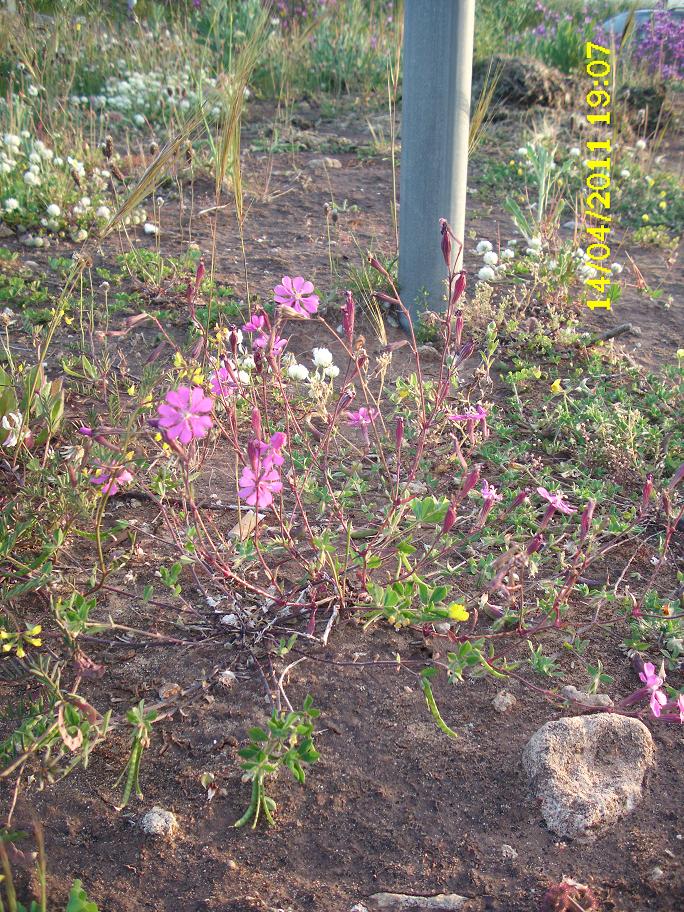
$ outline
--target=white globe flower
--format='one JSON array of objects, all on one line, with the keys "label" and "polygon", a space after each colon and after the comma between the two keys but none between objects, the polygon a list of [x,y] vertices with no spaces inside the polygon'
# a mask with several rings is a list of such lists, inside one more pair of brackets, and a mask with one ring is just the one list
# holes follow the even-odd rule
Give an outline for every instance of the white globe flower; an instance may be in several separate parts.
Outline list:
[{"label": "white globe flower", "polygon": [[579,157],[581,153],[579,147],[571,147],[569,151],[569,155],[572,157]]},{"label": "white globe flower", "polygon": [[317,368],[327,368],[331,366],[333,362],[333,354],[326,348],[313,348],[313,362]]},{"label": "white globe flower", "polygon": [[485,240],[481,240],[476,247],[476,253],[480,255],[492,251],[493,247],[489,241]]},{"label": "white globe flower", "polygon": [[46,211],[48,215],[52,218],[56,218],[61,214],[61,210],[59,206],[53,203],[48,205]]},{"label": "white globe flower", "polygon": [[325,369],[323,372],[325,376],[331,379],[338,377],[340,373],[340,369],[338,366],[333,364]]},{"label": "white globe flower", "polygon": [[489,266],[483,266],[478,273],[478,279],[485,282],[491,282],[496,278],[496,274],[494,270]]},{"label": "white globe flower", "polygon": [[617,262],[613,262],[610,267],[612,273],[619,276],[623,271],[623,265]]},{"label": "white globe flower", "polygon": [[253,370],[257,364],[254,359],[251,355],[247,355],[242,358],[241,365],[245,370]]},{"label": "white globe flower", "polygon": [[71,238],[74,243],[81,243],[87,239],[89,233],[84,229],[82,228],[77,231],[72,233]]},{"label": "white globe flower", "polygon": [[517,155],[520,157],[527,157],[528,153],[528,148],[526,147],[519,147],[517,151]]},{"label": "white globe flower", "polygon": [[24,183],[30,186],[36,187],[41,185],[40,177],[34,172],[29,170],[30,171],[25,172],[23,176]]},{"label": "white globe flower", "polygon": [[4,201],[4,207],[7,212],[10,212],[18,210],[20,205],[17,199],[13,198],[9,198]]},{"label": "white globe flower", "polygon": [[137,126],[141,126],[141,127],[145,125],[146,121],[144,116],[140,114],[135,114],[133,118],[134,122]]},{"label": "white globe flower", "polygon": [[507,247],[502,251],[501,256],[502,260],[510,260],[514,259],[515,255],[515,251],[509,247]]},{"label": "white globe flower", "polygon": [[240,370],[236,373],[241,384],[245,385],[249,385],[251,381],[250,374],[245,370]]},{"label": "white globe flower", "polygon": [[160,229],[155,225],[147,221],[144,225],[144,232],[149,235],[158,235]]},{"label": "white globe flower", "polygon": [[533,237],[528,239],[528,246],[533,249],[541,250],[542,245],[542,241],[540,237]]},{"label": "white globe flower", "polygon": [[647,144],[645,140],[643,139],[639,139],[635,144],[636,149],[642,151],[646,149],[647,148]]},{"label": "white globe flower", "polygon": [[292,363],[288,368],[288,377],[293,380],[300,381],[304,381],[308,378],[309,374],[308,368],[304,365],[296,363]]},{"label": "white globe flower", "polygon": [[493,251],[488,251],[484,254],[483,259],[484,263],[490,266],[495,266],[498,262],[498,255]]},{"label": "white globe flower", "polygon": [[97,208],[95,214],[96,218],[104,220],[109,220],[111,216],[111,212],[109,208],[105,206],[101,206]]},{"label": "white globe flower", "polygon": [[627,169],[622,169],[620,172],[620,177],[627,179],[631,176],[631,172]]}]

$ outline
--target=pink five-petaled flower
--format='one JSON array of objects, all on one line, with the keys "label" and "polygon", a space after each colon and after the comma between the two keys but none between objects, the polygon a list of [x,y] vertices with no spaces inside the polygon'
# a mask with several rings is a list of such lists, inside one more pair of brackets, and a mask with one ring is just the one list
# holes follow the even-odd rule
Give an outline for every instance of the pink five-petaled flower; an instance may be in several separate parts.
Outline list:
[{"label": "pink five-petaled flower", "polygon": [[205,395],[203,389],[197,385],[193,388],[182,386],[175,390],[171,390],[167,393],[164,401],[158,407],[159,420],[157,425],[163,429],[170,440],[178,439],[181,444],[188,444],[192,439],[205,437],[212,425],[212,419],[209,414],[213,408],[213,399]]},{"label": "pink five-petaled flower", "polygon": [[231,366],[227,365],[222,365],[210,378],[211,389],[214,395],[226,397],[235,394],[239,388],[239,383],[235,372]]},{"label": "pink five-petaled flower", "polygon": [[540,496],[547,500],[549,505],[546,510],[545,514],[540,527],[542,529],[546,528],[550,520],[556,511],[569,515],[573,514],[578,511],[563,499],[559,493],[554,494],[550,493],[545,487],[538,487],[537,491]]},{"label": "pink five-petaled flower", "polygon": [[300,276],[295,277],[283,276],[281,284],[274,286],[274,299],[276,303],[290,308],[300,315],[306,318],[318,311],[319,299],[314,293],[314,285]]},{"label": "pink five-petaled flower", "polygon": [[483,480],[481,491],[483,499],[483,504],[475,525],[474,530],[480,529],[484,524],[488,515],[495,503],[502,500],[503,495],[497,492],[496,488],[488,483],[486,480]]},{"label": "pink five-petaled flower", "polygon": [[269,507],[273,502],[273,495],[282,491],[282,483],[280,479],[279,470],[285,460],[281,452],[287,441],[286,435],[281,432],[276,432],[271,437],[268,443],[255,439],[251,441],[248,447],[249,465],[243,468],[239,482],[239,496],[250,506],[255,506],[259,509]]},{"label": "pink five-petaled flower", "polygon": [[244,324],[242,328],[244,332],[261,332],[267,325],[265,315],[253,314],[250,317],[248,322]]},{"label": "pink five-petaled flower", "polygon": [[[277,357],[281,355],[288,343],[288,340],[276,335],[273,340],[272,351],[273,355]],[[253,339],[253,347],[257,349],[267,349],[271,338],[269,334],[265,333],[261,333]]]},{"label": "pink five-petaled flower", "polygon": [[654,716],[659,717],[661,713],[662,706],[668,701],[661,689],[663,682],[663,678],[656,673],[654,663],[647,662],[639,676],[642,681],[650,692],[650,707]]},{"label": "pink five-petaled flower", "polygon": [[90,478],[90,483],[99,486],[103,494],[110,496],[115,495],[123,485],[127,484],[134,479],[131,472],[121,466],[117,466],[101,463],[99,468],[95,475]]},{"label": "pink five-petaled flower", "polygon": [[479,422],[485,440],[489,435],[487,420],[488,413],[482,406],[478,404],[477,408],[473,410],[471,409],[463,414],[448,415],[449,420],[462,422],[466,422],[467,433],[471,444],[474,444],[474,433],[475,425]]},{"label": "pink five-petaled flower", "polygon": [[679,719],[682,724],[684,724],[684,695],[679,695],[676,702],[676,706],[679,712]]},{"label": "pink five-petaled flower", "polygon": [[347,414],[347,419],[350,426],[358,428],[361,432],[365,443],[369,445],[369,438],[368,429],[374,422],[379,412],[374,408],[361,407],[357,412],[349,411]]}]

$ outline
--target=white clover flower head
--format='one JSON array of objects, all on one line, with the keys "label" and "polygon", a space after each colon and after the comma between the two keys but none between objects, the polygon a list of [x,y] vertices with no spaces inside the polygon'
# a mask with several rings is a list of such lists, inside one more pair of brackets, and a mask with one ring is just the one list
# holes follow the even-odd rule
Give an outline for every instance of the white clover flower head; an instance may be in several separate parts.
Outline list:
[{"label": "white clover flower head", "polygon": [[237,374],[239,382],[244,385],[250,385],[251,379],[249,372],[245,370],[238,370]]},{"label": "white clover flower head", "polygon": [[147,221],[144,225],[144,230],[145,234],[152,235],[158,235],[160,230],[159,227]]},{"label": "white clover flower head", "polygon": [[581,153],[580,148],[575,146],[569,149],[569,155],[572,157],[579,157]]},{"label": "white clover flower head", "polygon": [[481,240],[476,247],[476,254],[482,255],[493,250],[493,245],[487,240]]},{"label": "white clover flower head", "polygon": [[327,368],[331,366],[333,362],[333,354],[326,348],[323,347],[319,348],[314,348],[312,353],[314,365],[319,368]]},{"label": "white clover flower head", "polygon": [[612,273],[619,276],[623,271],[623,265],[617,262],[613,262],[610,267]]},{"label": "white clover flower head", "polygon": [[542,239],[539,237],[532,237],[528,239],[528,246],[533,249],[541,250],[542,246]]},{"label": "white clover flower head", "polygon": [[135,114],[133,118],[134,122],[137,126],[144,126],[146,122],[144,116],[138,113],[136,114]]},{"label": "white clover flower head", "polygon": [[495,271],[492,267],[485,265],[479,270],[478,274],[478,278],[480,281],[489,282],[494,281],[496,277]]},{"label": "white clover flower head", "polygon": [[251,355],[247,355],[242,358],[241,363],[242,368],[246,370],[253,370],[257,364],[254,359]]},{"label": "white clover flower head", "polygon": [[4,207],[5,211],[10,212],[18,210],[20,206],[19,201],[15,198],[10,197],[4,201]]},{"label": "white clover flower head", "polygon": [[88,236],[88,232],[83,228],[81,228],[76,231],[72,233],[71,238],[74,243],[81,243],[86,240]]},{"label": "white clover flower head", "polygon": [[638,150],[642,151],[646,149],[647,148],[647,144],[645,140],[643,139],[639,139],[635,144],[635,148]]},{"label": "white clover flower head", "polygon": [[300,381],[304,381],[308,378],[309,374],[308,368],[304,365],[297,363],[293,363],[288,368],[288,377],[293,380]]},{"label": "white clover flower head", "polygon": [[33,170],[29,170],[24,173],[23,178],[24,183],[28,186],[33,186],[35,187],[40,186],[41,182],[40,178]]},{"label": "white clover flower head", "polygon": [[512,248],[508,247],[502,251],[501,256],[502,260],[513,260],[515,256],[515,252]]},{"label": "white clover flower head", "polygon": [[111,216],[111,210],[106,206],[101,206],[96,209],[95,214],[96,218],[104,220],[109,220]]},{"label": "white clover flower head", "polygon": [[553,259],[549,261],[547,265],[549,270],[555,270],[558,266],[558,261],[554,259]]},{"label": "white clover flower head", "polygon": [[61,208],[56,204],[52,203],[47,206],[46,211],[48,215],[52,218],[56,218],[61,215]]},{"label": "white clover flower head", "polygon": [[620,177],[624,178],[625,179],[629,178],[631,176],[631,172],[627,169],[622,169],[620,172]]},{"label": "white clover flower head", "polygon": [[516,154],[520,157],[527,157],[529,153],[528,147],[526,146],[524,147],[519,147]]},{"label": "white clover flower head", "polygon": [[326,377],[333,379],[339,376],[340,372],[340,368],[336,365],[333,364],[326,368],[325,368],[323,372]]},{"label": "white clover flower head", "polygon": [[589,278],[594,278],[598,275],[598,271],[592,266],[585,264],[580,268],[580,272],[584,277]]},{"label": "white clover flower head", "polygon": [[483,259],[484,263],[490,266],[495,266],[498,262],[498,255],[493,251],[488,251],[484,254]]}]

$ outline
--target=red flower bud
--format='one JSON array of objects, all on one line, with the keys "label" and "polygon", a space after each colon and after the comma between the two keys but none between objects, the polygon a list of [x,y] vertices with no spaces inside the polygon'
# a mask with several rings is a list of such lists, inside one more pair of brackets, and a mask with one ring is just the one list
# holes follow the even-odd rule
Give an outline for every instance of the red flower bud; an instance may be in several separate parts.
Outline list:
[{"label": "red flower bud", "polygon": [[440,218],[441,246],[443,257],[448,270],[450,269],[451,263],[451,243],[449,226],[445,218]]},{"label": "red flower bud", "polygon": [[401,447],[403,439],[404,433],[404,419],[400,415],[397,419],[395,427],[395,441],[397,449]]},{"label": "red flower bud", "polygon": [[480,475],[480,466],[476,465],[465,477],[463,481],[460,493],[463,498],[477,485]]},{"label": "red flower bud", "polygon": [[643,516],[648,508],[650,499],[653,491],[653,478],[652,474],[648,474],[642,492],[642,498],[639,516]]},{"label": "red flower bud", "polygon": [[592,523],[596,502],[590,499],[587,504],[582,514],[581,521],[581,535],[580,539],[583,543],[587,536]]},{"label": "red flower bud", "polygon": [[442,526],[442,534],[446,534],[450,531],[456,521],[457,516],[454,507],[450,504],[445,515]]},{"label": "red flower bud", "polygon": [[461,271],[456,281],[452,295],[451,302],[452,305],[458,302],[465,290],[466,286],[466,275],[465,271]]},{"label": "red flower bud", "polygon": [[348,341],[351,343],[354,335],[355,313],[355,302],[351,291],[347,290],[345,293],[346,302],[343,308],[343,328]]},{"label": "red flower bud", "polygon": [[252,411],[251,420],[252,428],[257,439],[257,440],[261,440],[262,432],[262,428],[260,412],[258,408],[254,407]]}]

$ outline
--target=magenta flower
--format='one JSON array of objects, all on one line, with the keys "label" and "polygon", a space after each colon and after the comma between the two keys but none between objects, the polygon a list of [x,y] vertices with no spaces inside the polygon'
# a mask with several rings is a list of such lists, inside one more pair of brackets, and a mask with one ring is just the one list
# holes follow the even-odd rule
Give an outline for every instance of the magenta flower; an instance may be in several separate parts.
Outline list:
[{"label": "magenta flower", "polygon": [[164,401],[159,405],[157,410],[159,415],[158,426],[163,429],[170,440],[178,439],[181,444],[188,444],[192,439],[203,438],[208,432],[212,425],[212,420],[209,414],[213,407],[213,399],[205,395],[203,389],[198,386],[191,388],[183,386],[175,390],[171,390],[167,393]]},{"label": "magenta flower", "polygon": [[573,514],[578,511],[565,501],[559,493],[553,494],[543,487],[537,487],[538,494],[548,501],[549,506],[547,508],[540,527],[542,530],[546,527],[556,511],[569,515]]},{"label": "magenta flower", "polygon": [[233,395],[239,391],[239,381],[235,372],[231,365],[226,363],[211,375],[210,382],[212,393],[216,396],[227,397]]},{"label": "magenta flower", "polygon": [[[281,355],[289,341],[279,336],[275,336],[273,340],[272,351],[273,355],[277,357]],[[267,349],[271,338],[269,334],[265,333],[260,333],[253,341],[254,348],[261,349]]]},{"label": "magenta flower", "polygon": [[367,407],[361,407],[357,412],[348,411],[347,416],[348,424],[360,430],[362,434],[365,444],[369,445],[369,437],[368,428],[373,424],[379,413],[375,408],[368,409]]},{"label": "magenta flower", "polygon": [[269,507],[273,502],[273,495],[282,490],[282,483],[276,466],[266,464],[259,467],[256,471],[250,466],[244,466],[239,481],[239,496],[250,506],[255,506],[259,509]]},{"label": "magenta flower", "polygon": [[684,724],[684,694],[678,697],[676,702],[676,706],[679,712],[679,719],[682,724]]},{"label": "magenta flower", "polygon": [[246,332],[260,332],[264,330],[267,324],[265,315],[253,314],[255,315],[250,315],[249,321],[243,325],[242,329]]},{"label": "magenta flower", "polygon": [[133,480],[133,474],[123,467],[101,463],[95,475],[90,478],[90,483],[99,486],[103,494],[110,496],[115,495],[121,487]]},{"label": "magenta flower", "polygon": [[274,299],[277,304],[289,307],[301,316],[306,317],[316,313],[320,302],[318,297],[313,293],[314,287],[312,283],[299,276],[292,278],[288,276],[283,276],[281,284],[274,286]]},{"label": "magenta flower", "polygon": [[639,675],[640,678],[650,692],[650,707],[652,712],[655,717],[659,717],[661,713],[662,707],[667,701],[666,695],[662,692],[663,678],[656,673],[654,664],[649,662],[644,664],[643,670]]},{"label": "magenta flower", "polygon": [[470,409],[463,414],[449,415],[448,419],[453,421],[466,422],[466,428],[470,442],[474,445],[474,432],[476,424],[479,422],[485,440],[489,435],[487,420],[488,412],[479,404],[476,409]]},{"label": "magenta flower", "polygon": [[483,480],[481,491],[483,499],[483,504],[481,510],[474,527],[474,531],[483,527],[488,515],[495,503],[503,500],[503,495],[497,492],[497,489],[485,480]]}]

